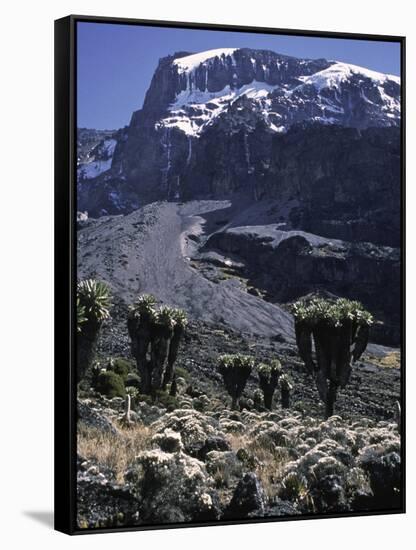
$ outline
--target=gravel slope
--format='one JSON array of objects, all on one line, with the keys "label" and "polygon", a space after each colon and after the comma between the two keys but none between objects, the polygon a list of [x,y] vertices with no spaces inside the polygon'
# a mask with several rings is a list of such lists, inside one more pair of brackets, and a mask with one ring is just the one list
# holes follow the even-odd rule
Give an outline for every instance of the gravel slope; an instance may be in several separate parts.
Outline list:
[{"label": "gravel slope", "polygon": [[111,287],[116,300],[127,304],[132,302],[139,293],[152,293],[162,302],[185,309],[190,317],[203,321],[228,324],[233,330],[265,336],[281,335],[288,340],[293,340],[293,323],[290,315],[281,308],[248,293],[238,280],[233,278],[217,282],[210,281],[191,265],[190,258],[192,248],[187,235],[204,234],[205,219],[200,215],[207,213],[213,215],[227,208],[227,201],[194,201],[186,204],[174,203],[153,203],[125,216],[106,217],[90,221],[78,231],[78,274],[80,278],[95,277],[106,281]]}]

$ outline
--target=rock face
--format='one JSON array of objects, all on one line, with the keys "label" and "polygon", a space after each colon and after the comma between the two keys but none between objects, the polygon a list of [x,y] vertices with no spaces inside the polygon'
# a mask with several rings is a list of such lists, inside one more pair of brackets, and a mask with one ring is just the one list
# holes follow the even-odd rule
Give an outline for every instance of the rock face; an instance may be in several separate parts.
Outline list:
[{"label": "rock face", "polygon": [[[252,286],[244,297],[244,310],[264,291],[269,303],[261,302],[265,313],[281,318],[279,331],[286,337],[290,329],[283,313],[269,308],[320,291],[360,300],[381,321],[372,332],[374,342],[397,346],[400,340],[400,255],[401,229],[400,78],[333,61],[298,59],[263,50],[225,48],[196,54],[180,51],[159,61],[141,109],[133,113],[129,126],[113,133],[79,132],[78,208],[83,217],[77,224],[96,239],[90,260],[80,254],[80,269],[94,258],[94,274],[102,276],[98,259],[109,265],[110,243],[100,235],[93,218],[132,212],[140,225],[127,226],[124,220],[112,220],[104,227],[107,232],[117,225],[117,234],[110,238],[127,249],[121,261],[122,277],[130,270],[128,285],[137,280],[141,289],[155,293],[160,299],[173,301],[165,285],[157,285],[152,273],[149,289],[146,280],[149,269],[166,272],[158,257],[168,258],[172,274],[169,285],[197,289],[196,295],[182,299],[201,315],[196,305],[203,297],[203,315],[209,315],[204,303],[211,302],[217,315],[209,312],[210,318],[224,318],[233,326],[248,328],[246,321],[230,320],[237,308],[223,297],[240,303],[242,295],[230,288],[236,280],[213,287],[208,276],[200,287],[195,270],[183,269],[183,258],[172,258],[173,245],[188,262],[195,252],[221,253],[228,262],[236,260],[244,265],[244,274]],[[139,236],[146,227],[139,214],[155,204],[164,205],[165,226],[157,222],[149,233],[152,259],[143,268],[135,251]],[[195,234],[180,233],[180,248],[172,240],[175,233],[198,221],[184,213],[191,213],[189,203],[230,202],[230,208],[208,216]],[[109,281],[112,285],[121,272],[117,265]],[[264,214],[250,217],[248,210],[261,209]],[[225,317],[212,294],[227,308]],[[160,241],[166,240],[170,252],[161,249]],[[185,247],[185,241],[192,238],[194,245]],[[177,205],[179,217],[171,214]]]},{"label": "rock face", "polygon": [[[383,321],[383,325],[376,325],[372,331],[372,340],[395,346],[400,342],[400,255],[398,249],[384,246],[377,246],[367,242],[353,243],[319,237],[310,233],[292,230],[282,231],[278,223],[265,226],[252,226],[231,228],[214,233],[205,244],[205,249],[217,250],[224,254],[243,259],[246,267],[245,274],[255,287],[266,290],[270,300],[280,303],[291,301],[314,292],[323,292],[359,300],[374,313],[379,321]],[[389,293],[383,292],[388,287]],[[379,300],[382,293],[384,300]]]},{"label": "rock face", "polygon": [[[245,191],[255,200],[261,196],[274,196],[287,186],[292,195],[306,193],[309,198],[315,179],[323,188],[339,186],[335,195],[352,193],[344,180],[354,179],[361,195],[366,195],[359,182],[361,177],[370,189],[384,173],[380,187],[397,183],[391,157],[398,148],[398,133],[387,132],[400,123],[400,79],[351,65],[323,59],[314,60],[298,59],[263,50],[225,48],[196,54],[181,52],[161,59],[150,84],[142,109],[133,113],[129,126],[101,143],[91,158],[102,164],[79,168],[78,210],[89,212],[93,216],[129,211],[141,204],[162,199],[174,200],[205,197],[214,198],[227,196],[238,191]],[[316,126],[306,140],[290,133],[290,128]],[[339,129],[335,135],[328,130],[326,138],[332,145],[329,149],[321,145],[322,131],[335,126]],[[372,138],[359,132],[368,128],[386,129]],[[340,156],[344,161],[345,174],[339,174]],[[300,179],[303,183],[301,190],[296,184]],[[309,151],[310,142],[318,144]],[[371,174],[374,165],[378,174]],[[283,136],[287,131],[293,138]]]},{"label": "rock face", "polygon": [[79,128],[77,132],[77,173],[78,181],[82,182],[86,180],[93,179],[102,173],[108,171],[111,167],[113,154],[117,143],[122,140],[123,131],[105,130],[96,130],[83,128]]}]

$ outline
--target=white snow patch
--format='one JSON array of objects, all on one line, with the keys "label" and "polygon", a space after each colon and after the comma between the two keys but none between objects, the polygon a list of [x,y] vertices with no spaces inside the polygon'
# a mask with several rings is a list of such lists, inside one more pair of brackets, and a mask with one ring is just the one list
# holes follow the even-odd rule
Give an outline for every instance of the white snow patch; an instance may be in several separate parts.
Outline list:
[{"label": "white snow patch", "polygon": [[106,156],[108,157],[104,160],[95,159],[83,164],[78,167],[77,173],[79,179],[92,179],[103,173],[107,171],[111,168],[112,161],[112,157],[114,153],[115,148],[117,144],[117,140],[113,139],[107,139],[101,144],[100,148],[102,156]]},{"label": "white snow patch", "polygon": [[[177,94],[175,102],[170,105],[169,109],[172,116],[166,118],[161,121],[161,124],[166,127],[175,127],[181,130],[189,136],[198,136],[206,125],[210,123],[236,100],[244,95],[250,99],[266,101],[269,94],[274,90],[280,87],[280,85],[271,85],[264,82],[253,81],[241,87],[233,89],[228,85],[218,92],[214,92],[202,91],[197,89],[191,90],[190,89],[184,90]],[[186,107],[192,107],[192,116],[186,113]]]},{"label": "white snow patch", "polygon": [[186,72],[193,71],[200,65],[208,60],[217,57],[226,56],[230,56],[239,48],[222,48],[218,49],[214,49],[205,51],[173,60],[173,64],[177,66],[179,74]]},{"label": "white snow patch", "polygon": [[117,144],[117,140],[113,139],[108,139],[106,140],[105,140],[102,146],[102,150],[106,152],[107,154],[107,156],[112,157],[114,153],[115,148]]},{"label": "white snow patch", "polygon": [[339,62],[336,62],[326,69],[313,74],[314,75],[299,77],[303,82],[302,86],[306,84],[312,85],[319,91],[325,88],[337,88],[343,82],[347,81],[354,75],[358,75],[372,80],[377,84],[383,84],[390,80],[400,85],[400,78],[396,76],[373,71],[356,65]]},{"label": "white snow patch", "polygon": [[90,179],[94,178],[110,169],[111,165],[112,159],[107,160],[103,161],[100,160],[81,165],[78,169],[78,178],[83,179]]}]

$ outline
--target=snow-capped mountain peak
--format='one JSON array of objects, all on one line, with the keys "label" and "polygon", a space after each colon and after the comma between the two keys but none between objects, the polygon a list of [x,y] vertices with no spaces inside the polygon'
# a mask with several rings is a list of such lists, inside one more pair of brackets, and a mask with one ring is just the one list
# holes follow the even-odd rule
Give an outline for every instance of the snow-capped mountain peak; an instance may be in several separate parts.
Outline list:
[{"label": "snow-capped mountain peak", "polygon": [[327,68],[312,75],[300,77],[304,84],[311,84],[316,87],[319,91],[325,88],[333,88],[338,87],[343,83],[355,76],[363,79],[367,79],[378,85],[384,85],[388,80],[400,85],[400,77],[382,73],[367,69],[356,65],[339,62],[335,62]]},{"label": "snow-capped mountain peak", "polygon": [[[198,137],[209,127],[222,118],[230,115],[230,110],[240,111],[249,109],[272,132],[280,132],[299,122],[316,122],[364,128],[370,126],[387,126],[396,124],[400,116],[400,78],[343,62],[336,61],[297,59],[265,50],[254,50],[246,48],[221,48],[193,54],[182,54],[169,62],[176,82],[174,90],[164,107],[164,114],[155,121],[155,127],[176,129],[191,137]],[[237,125],[230,124],[235,131]],[[241,106],[237,110],[236,103]]]},{"label": "snow-capped mountain peak", "polygon": [[[103,135],[88,155],[82,155],[78,169],[79,192],[83,210],[89,210],[93,201],[97,212],[121,212],[126,208],[137,208],[137,202],[162,199],[179,200],[189,197],[221,197],[236,191],[253,193],[254,200],[267,196],[281,176],[289,178],[291,183],[302,181],[309,172],[324,182],[337,181],[336,170],[338,154],[346,147],[355,152],[358,141],[366,147],[365,158],[383,158],[388,150],[387,167],[394,154],[400,120],[400,78],[338,61],[322,59],[310,60],[285,56],[271,51],[245,48],[222,48],[198,53],[177,52],[160,60],[149,86],[142,109],[134,112],[127,128]],[[325,135],[327,148],[333,138],[336,143],[330,155],[333,168],[329,169],[325,159],[319,166],[307,164],[309,156],[307,142],[311,138],[320,157],[320,143]],[[297,159],[306,156],[302,171],[292,178],[291,158]],[[374,173],[365,172],[365,178],[380,180],[381,168]]]}]

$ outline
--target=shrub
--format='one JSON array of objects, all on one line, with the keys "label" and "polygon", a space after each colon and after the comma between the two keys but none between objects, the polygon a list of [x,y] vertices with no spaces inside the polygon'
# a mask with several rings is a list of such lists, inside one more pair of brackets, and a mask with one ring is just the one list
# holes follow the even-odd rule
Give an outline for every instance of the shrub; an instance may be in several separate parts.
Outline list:
[{"label": "shrub", "polygon": [[180,377],[187,381],[190,379],[190,374],[188,370],[183,367],[176,367],[175,372],[177,377]]},{"label": "shrub", "polygon": [[308,483],[306,479],[302,474],[295,472],[289,472],[283,479],[279,489],[278,494],[281,499],[291,501],[297,503],[302,503],[306,501],[310,500],[309,492]]},{"label": "shrub", "polygon": [[230,353],[219,357],[218,364],[218,369],[222,376],[227,391],[232,399],[232,409],[235,410],[238,408],[238,401],[241,396],[250,375],[254,366],[254,360],[252,357],[240,354],[231,355]]},{"label": "shrub", "polygon": [[108,361],[107,370],[114,372],[122,377],[125,382],[129,374],[132,369],[132,363],[126,359],[121,357],[116,358],[112,358]]},{"label": "shrub", "polygon": [[165,408],[170,412],[171,412],[180,407],[179,402],[177,398],[168,394],[164,391],[162,390],[158,390],[155,394],[155,401],[161,406]]},{"label": "shrub", "polygon": [[105,283],[91,279],[79,281],[77,285],[77,366],[78,382],[84,378],[85,374],[93,362],[98,335],[103,321],[109,317],[110,297],[109,289]]},{"label": "shrub", "polygon": [[140,377],[135,373],[130,372],[127,376],[125,382],[126,387],[128,386],[138,388],[136,389],[140,389]]},{"label": "shrub", "polygon": [[121,376],[112,371],[103,371],[97,376],[96,390],[103,395],[107,396],[108,398],[119,397],[124,397],[126,393],[124,384],[123,380]]},{"label": "shrub", "polygon": [[263,394],[261,390],[260,389],[256,389],[253,394],[253,398],[254,406],[257,410],[263,410]]}]

